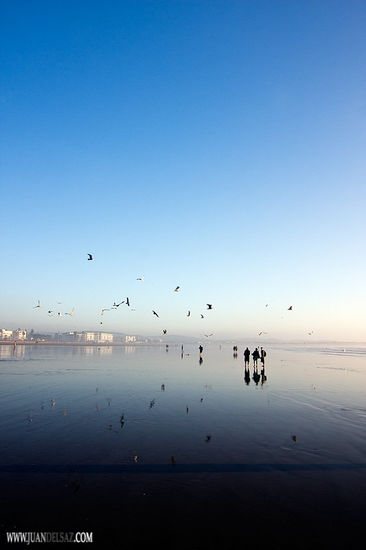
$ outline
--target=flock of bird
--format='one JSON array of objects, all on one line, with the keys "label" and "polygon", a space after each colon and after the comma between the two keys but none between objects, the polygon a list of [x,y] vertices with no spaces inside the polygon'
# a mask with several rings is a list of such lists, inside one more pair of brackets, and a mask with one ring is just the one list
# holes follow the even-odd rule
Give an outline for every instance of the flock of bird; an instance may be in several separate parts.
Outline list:
[{"label": "flock of bird", "polygon": [[[113,310],[117,310],[122,304],[124,304],[133,311],[135,311],[135,309],[131,307],[129,296],[124,300],[118,301],[114,301],[110,307],[103,307],[100,311],[100,315],[103,316],[105,312]],[[75,310],[74,306],[71,311],[67,312],[56,311],[51,309],[47,310],[48,316],[55,316],[60,317],[64,315],[74,316]],[[32,309],[39,309],[42,307],[39,299],[37,303]],[[94,259],[93,254],[88,253],[87,261],[93,261]],[[160,316],[158,312],[152,309],[152,315],[160,319]],[[207,310],[212,310],[214,306],[210,303],[206,303]],[[144,276],[140,276],[135,279],[140,282],[144,282]],[[176,293],[180,291],[181,287],[178,285],[173,289]],[[269,334],[265,331],[260,331],[258,334],[259,336]],[[165,327],[162,331],[162,335],[166,335],[168,331]],[[186,314],[187,317],[191,317],[191,310],[188,310]],[[291,305],[286,309],[289,311],[293,311],[293,305]],[[204,320],[205,316],[204,313],[200,313],[200,318]],[[205,334],[205,337],[210,337],[214,335],[213,332],[209,334]],[[314,331],[306,332],[310,337]],[[264,307],[268,308],[270,304],[266,303]],[[98,324],[102,325],[104,321],[100,320]]]},{"label": "flock of bird", "polygon": [[[132,310],[130,311],[135,311],[135,309],[131,307],[130,298],[126,296],[126,299],[118,302],[114,301],[110,307],[103,307],[100,311],[100,315],[103,316],[105,312],[113,310],[117,310],[123,303]],[[75,308],[73,307],[71,311],[67,312],[56,311],[49,309],[47,312],[49,316],[55,316],[60,317],[64,315],[74,316]],[[32,309],[40,309],[42,306],[40,300],[38,300],[36,305]],[[95,259],[91,253],[88,253],[87,261],[92,261]],[[152,314],[158,318],[161,318],[157,311],[152,310]],[[144,276],[140,276],[135,279],[140,282],[144,282]],[[213,310],[213,305],[207,302],[207,310]],[[178,292],[182,289],[179,285],[174,288],[174,292]],[[188,310],[186,315],[189,317],[191,316],[191,310]],[[167,334],[167,329],[162,329],[163,335]],[[200,312],[200,317],[202,320],[205,316]],[[98,323],[103,325],[103,320]],[[212,336],[212,334],[204,336]]]}]

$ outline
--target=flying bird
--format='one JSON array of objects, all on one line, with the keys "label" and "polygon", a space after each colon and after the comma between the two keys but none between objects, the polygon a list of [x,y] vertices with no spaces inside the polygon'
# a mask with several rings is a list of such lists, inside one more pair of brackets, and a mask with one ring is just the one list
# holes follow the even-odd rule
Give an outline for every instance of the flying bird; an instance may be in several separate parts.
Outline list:
[{"label": "flying bird", "polygon": [[110,311],[110,308],[103,308],[101,311],[101,315],[104,315],[104,311]]},{"label": "flying bird", "polygon": [[260,332],[259,332],[258,336],[259,334],[259,336],[263,334],[269,334],[267,332],[262,331]]},{"label": "flying bird", "polygon": [[180,290],[180,286],[177,286],[174,291],[177,292]]},{"label": "flying bird", "polygon": [[33,309],[36,308],[40,308],[41,307],[40,300],[38,300],[38,304],[37,305],[33,307]]},{"label": "flying bird", "polygon": [[213,336],[213,333],[209,334],[205,334],[206,338],[207,337]]},{"label": "flying bird", "polygon": [[75,310],[74,306],[71,311],[72,312],[65,312],[65,315],[68,315],[73,316],[74,314],[74,308]]},{"label": "flying bird", "polygon": [[293,306],[291,305],[288,309],[288,311],[292,311],[293,310]]},{"label": "flying bird", "polygon": [[140,277],[139,277],[135,280],[143,282],[144,280],[144,276]]},{"label": "flying bird", "polygon": [[188,310],[187,315],[187,317],[189,317],[191,313],[190,310]]},{"label": "flying bird", "polygon": [[88,261],[94,260],[93,259],[93,258],[92,254],[88,253]]},{"label": "flying bird", "polygon": [[126,305],[129,306],[130,306],[130,302],[128,296],[126,299]]},{"label": "flying bird", "polygon": [[152,312],[155,316],[159,317],[159,316],[153,309]]},{"label": "flying bird", "polygon": [[167,330],[165,329],[163,329],[163,334],[166,334],[167,332]]},{"label": "flying bird", "polygon": [[207,304],[206,303],[207,307],[208,310],[212,309],[212,304]]},{"label": "flying bird", "polygon": [[205,318],[204,317],[203,314],[199,314],[201,315],[201,319]]},{"label": "flying bird", "polygon": [[118,308],[121,304],[125,303],[125,301],[122,301],[119,303],[114,302],[112,307]]}]

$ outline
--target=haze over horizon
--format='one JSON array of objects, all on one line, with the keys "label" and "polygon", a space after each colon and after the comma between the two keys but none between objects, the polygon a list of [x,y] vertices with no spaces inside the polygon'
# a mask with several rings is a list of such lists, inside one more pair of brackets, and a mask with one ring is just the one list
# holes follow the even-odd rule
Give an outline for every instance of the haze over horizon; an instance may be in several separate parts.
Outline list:
[{"label": "haze over horizon", "polygon": [[[266,331],[266,338],[365,341],[365,162],[365,3],[357,0],[279,2],[222,1],[60,2],[5,0],[0,7],[1,85],[0,98],[2,280],[0,327],[62,332],[85,329],[144,334],[180,334],[201,338],[213,332],[215,338],[234,338]],[[128,298],[132,303],[101,314],[101,310]]]}]

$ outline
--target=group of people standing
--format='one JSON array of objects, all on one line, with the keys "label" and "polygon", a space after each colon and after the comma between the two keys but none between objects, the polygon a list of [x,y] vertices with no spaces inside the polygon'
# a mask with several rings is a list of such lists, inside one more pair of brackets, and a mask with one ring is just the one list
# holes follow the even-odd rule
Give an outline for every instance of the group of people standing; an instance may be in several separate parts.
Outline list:
[{"label": "group of people standing", "polygon": [[265,362],[266,352],[261,346],[260,350],[260,352],[256,346],[255,350],[251,353],[248,347],[244,350],[244,364],[249,366],[250,359],[250,355],[252,355],[253,359],[253,363],[254,367],[258,367],[258,360],[259,358],[261,362],[264,367]]}]

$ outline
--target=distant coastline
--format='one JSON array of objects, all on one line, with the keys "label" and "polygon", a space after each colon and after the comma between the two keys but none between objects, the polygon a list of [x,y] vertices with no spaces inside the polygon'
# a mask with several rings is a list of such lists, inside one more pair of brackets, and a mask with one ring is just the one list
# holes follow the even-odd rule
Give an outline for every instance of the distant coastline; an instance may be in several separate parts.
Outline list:
[{"label": "distant coastline", "polygon": [[0,346],[24,346],[22,345],[30,346],[51,346],[84,347],[128,347],[135,346],[133,347],[154,346],[161,346],[165,347],[166,345],[173,346],[177,346],[181,344],[177,342],[162,343],[164,342],[128,342],[130,343],[122,342],[109,343],[107,342],[91,342],[93,341],[87,343],[83,342],[72,342],[38,341],[32,341],[26,340],[22,341],[0,340]]}]

